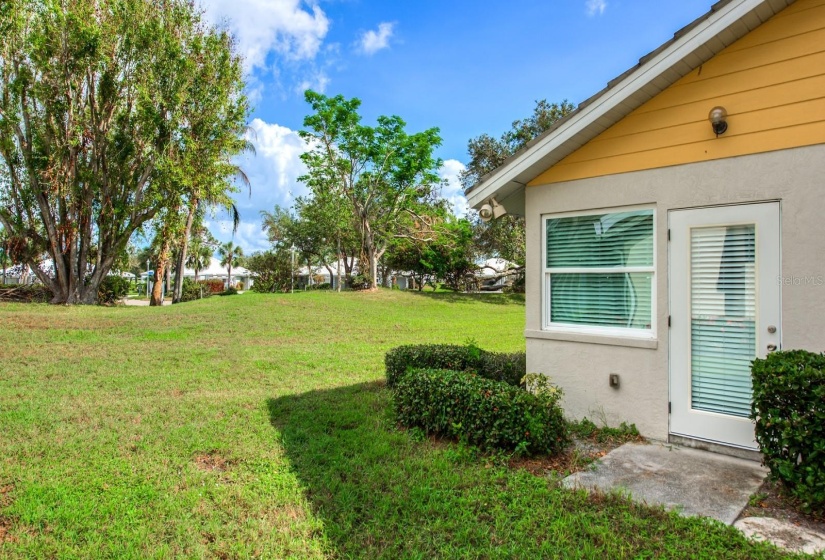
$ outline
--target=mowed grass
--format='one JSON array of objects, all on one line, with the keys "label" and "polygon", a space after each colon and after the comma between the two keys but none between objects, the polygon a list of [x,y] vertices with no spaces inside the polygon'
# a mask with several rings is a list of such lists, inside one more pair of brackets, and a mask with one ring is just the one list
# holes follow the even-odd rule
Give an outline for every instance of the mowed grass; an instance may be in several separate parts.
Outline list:
[{"label": "mowed grass", "polygon": [[161,308],[100,308],[0,305],[0,558],[776,558],[780,554],[770,546],[750,544],[736,531],[705,520],[689,519],[632,504],[619,496],[596,496],[563,490],[552,481],[506,467],[500,458],[481,455],[458,444],[435,443],[396,428],[383,378],[383,355],[388,348],[404,343],[461,343],[473,338],[483,348],[499,351],[523,350],[524,301],[519,296],[427,294],[381,291],[374,293],[245,294]]}]

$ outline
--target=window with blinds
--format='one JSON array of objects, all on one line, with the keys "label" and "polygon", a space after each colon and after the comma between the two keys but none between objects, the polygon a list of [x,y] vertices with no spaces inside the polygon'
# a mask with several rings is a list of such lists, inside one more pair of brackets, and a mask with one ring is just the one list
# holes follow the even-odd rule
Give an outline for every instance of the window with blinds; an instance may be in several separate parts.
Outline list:
[{"label": "window with blinds", "polygon": [[691,230],[691,400],[694,409],[745,417],[750,413],[751,385],[750,364],[756,355],[755,334],[756,302],[755,247],[755,225],[749,225],[695,228]]},{"label": "window with blinds", "polygon": [[654,209],[640,210],[545,219],[545,327],[608,329],[622,329],[626,334],[638,333],[651,337],[654,311]]}]

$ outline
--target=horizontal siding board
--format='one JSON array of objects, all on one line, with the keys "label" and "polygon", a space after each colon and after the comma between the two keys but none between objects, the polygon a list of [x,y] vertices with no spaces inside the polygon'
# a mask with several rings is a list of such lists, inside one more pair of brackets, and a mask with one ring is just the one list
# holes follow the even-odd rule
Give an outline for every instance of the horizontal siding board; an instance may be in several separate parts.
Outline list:
[{"label": "horizontal siding board", "polygon": [[654,111],[688,103],[694,100],[709,99],[766,87],[783,82],[791,82],[822,73],[825,68],[825,51],[801,56],[773,64],[769,64],[704,80],[679,81],[664,92],[644,105],[639,111]]},{"label": "horizontal siding board", "polygon": [[[825,6],[808,9],[795,13],[784,12],[774,17],[768,24],[761,27],[746,35],[735,44],[730,46],[730,50],[744,50],[762,44],[779,42],[791,36],[812,31],[820,27],[823,16],[821,12]],[[793,6],[787,10],[793,10]]]},{"label": "horizontal siding board", "polygon": [[[693,143],[698,139],[716,140],[708,122],[703,118],[702,120],[633,135],[621,137],[598,143],[598,150],[579,150],[564,164],[569,165],[591,161],[607,157],[650,151],[650,145],[657,146],[656,150]],[[729,116],[729,128],[724,140],[765,131],[797,126],[810,122],[818,116],[819,120],[825,121],[825,97],[788,105],[784,104],[779,106]],[[767,122],[771,128],[765,127]]]},{"label": "horizontal siding board", "polygon": [[763,131],[758,133],[728,138],[723,143],[717,139],[707,140],[655,150],[655,164],[651,151],[609,157],[574,165],[564,165],[562,161],[553,168],[554,173],[549,180],[538,177],[531,185],[557,182],[581,179],[587,177],[595,177],[627,172],[724,158],[783,149],[790,145],[804,146],[822,143],[825,136],[825,121],[817,121],[794,127]]},{"label": "horizontal siding board", "polygon": [[732,94],[698,99],[692,102],[674,106],[663,110],[644,112],[637,111],[627,117],[621,122],[605,131],[591,142],[594,146],[605,141],[681,125],[692,122],[704,122],[708,128],[707,115],[712,106],[718,104],[724,106],[732,116],[787,104],[790,105],[825,97],[825,68],[822,74],[797,80]]},{"label": "horizontal siding board", "polygon": [[774,64],[778,64],[792,59],[815,54],[825,51],[825,20],[822,28],[816,30],[792,36],[783,41],[782,49],[770,44],[762,44],[746,50],[723,52],[714,59],[702,66],[701,72],[695,71],[683,78],[682,85],[688,83],[710,79],[724,75],[753,69]]}]

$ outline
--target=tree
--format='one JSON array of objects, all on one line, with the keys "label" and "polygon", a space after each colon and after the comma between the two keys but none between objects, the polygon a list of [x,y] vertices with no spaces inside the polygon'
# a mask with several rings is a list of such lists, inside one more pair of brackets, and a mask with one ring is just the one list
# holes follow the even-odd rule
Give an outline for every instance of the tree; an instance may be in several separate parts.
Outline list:
[{"label": "tree", "polygon": [[361,239],[361,251],[369,264],[370,286],[376,288],[378,263],[391,239],[398,234],[402,216],[415,213],[418,206],[433,196],[434,188],[439,182],[437,171],[442,162],[433,156],[433,150],[442,143],[437,128],[410,135],[405,132],[406,123],[398,116],[379,116],[375,127],[363,125],[358,111],[361,101],[355,98],[348,100],[342,96],[330,97],[308,90],[304,96],[314,112],[303,120],[305,128],[299,133],[311,148],[301,156],[309,172],[300,178],[316,196],[343,197],[351,210],[354,222]]},{"label": "tree", "polygon": [[5,230],[0,227],[0,266],[2,266],[2,285],[6,285],[6,276],[7,270],[12,264],[12,262],[9,254],[8,241]]},{"label": "tree", "polygon": [[[261,212],[264,229],[274,247],[295,247],[302,262],[306,262],[311,266],[325,266],[332,280],[335,273],[332,268],[332,262],[343,263],[347,282],[351,277],[355,259],[362,246],[352,222],[352,212],[346,199],[331,197],[329,192],[320,191],[309,197],[297,197],[292,212],[277,206],[273,212]],[[337,287],[341,288],[340,266],[338,266]]]},{"label": "tree", "polygon": [[244,265],[254,277],[253,290],[259,292],[287,292],[291,289],[292,272],[291,252],[283,246],[274,250],[253,254],[245,259]]},{"label": "tree", "polygon": [[222,33],[206,35],[198,47],[197,69],[190,87],[190,101],[184,105],[184,114],[188,124],[179,144],[181,166],[188,180],[186,195],[187,216],[177,242],[176,276],[172,302],[177,304],[182,297],[183,268],[186,261],[190,236],[193,226],[202,220],[205,206],[222,206],[228,210],[233,220],[233,234],[237,229],[240,219],[238,211],[229,194],[239,190],[232,185],[233,178],[251,190],[250,181],[242,169],[231,160],[243,151],[254,152],[254,146],[245,138],[248,101],[244,94],[243,70],[240,58],[232,55],[233,45],[231,36]]},{"label": "tree", "polygon": [[228,276],[227,283],[227,289],[232,286],[232,267],[240,266],[240,259],[243,255],[242,247],[235,245],[233,241],[229,241],[219,246],[218,252],[221,257],[221,265],[227,267]]},{"label": "tree", "polygon": [[[498,139],[484,133],[468,142],[469,163],[460,176],[460,181],[466,190],[478,183],[483,177],[503,164],[507,159],[572,111],[575,107],[566,100],[559,103],[549,103],[545,100],[539,100],[532,113],[527,119],[513,121],[511,128]],[[525,235],[523,218],[510,215],[484,223],[475,214],[472,218],[476,245],[480,254],[487,257],[499,257],[523,265],[525,261]]]},{"label": "tree", "polygon": [[393,240],[387,252],[387,264],[391,269],[410,272],[415,276],[419,291],[428,280],[442,280],[451,289],[458,291],[464,290],[466,277],[478,268],[474,263],[473,246],[473,231],[471,223],[465,219],[459,219],[447,214],[432,220],[431,224],[424,227],[419,236],[411,235]]},{"label": "tree", "polygon": [[218,243],[208,230],[204,228],[200,228],[192,232],[190,243],[191,252],[189,250],[184,265],[194,270],[194,281],[198,282],[199,271],[209,267],[213,254]]},{"label": "tree", "polygon": [[[195,76],[206,51],[197,45],[213,40],[224,46],[210,53],[233,58],[227,36],[204,25],[192,2],[185,0],[110,0],[103,5],[97,0],[6,0],[0,4],[0,222],[13,238],[24,244],[19,256],[54,293],[53,303],[94,303],[99,285],[136,231],[181,200],[188,190],[180,144],[187,137]],[[40,265],[45,257],[53,262],[53,275]]]}]

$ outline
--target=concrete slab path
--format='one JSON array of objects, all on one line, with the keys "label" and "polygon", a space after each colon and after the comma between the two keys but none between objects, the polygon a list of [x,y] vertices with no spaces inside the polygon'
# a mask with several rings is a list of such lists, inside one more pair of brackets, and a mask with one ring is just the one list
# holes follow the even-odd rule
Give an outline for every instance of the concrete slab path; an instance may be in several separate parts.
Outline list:
[{"label": "concrete slab path", "polygon": [[801,552],[807,554],[822,554],[825,550],[825,534],[784,521],[768,517],[746,517],[735,522],[734,526],[743,532],[748,537],[755,540],[766,540],[783,549],[795,552]]},{"label": "concrete slab path", "polygon": [[750,496],[757,491],[765,478],[767,470],[755,462],[673,445],[656,443],[646,444],[628,443],[612,451],[596,463],[593,469],[573,474],[564,479],[563,484],[570,488],[598,489],[605,492],[616,490],[628,492],[632,499],[673,509],[687,516],[699,515],[717,519],[729,525],[733,524],[748,502]]}]

